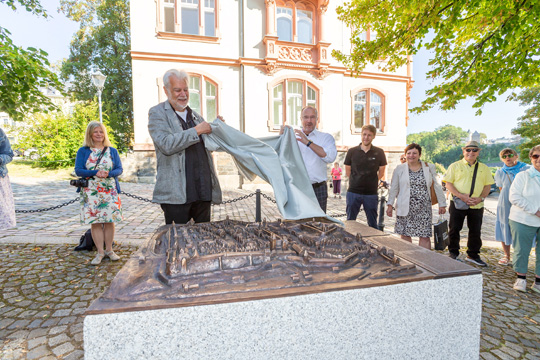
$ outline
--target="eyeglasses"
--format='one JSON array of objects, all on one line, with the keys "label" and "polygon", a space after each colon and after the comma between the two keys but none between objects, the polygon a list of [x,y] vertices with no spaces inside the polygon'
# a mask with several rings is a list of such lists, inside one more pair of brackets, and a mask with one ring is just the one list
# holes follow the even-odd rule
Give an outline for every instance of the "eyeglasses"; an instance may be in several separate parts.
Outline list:
[{"label": "eyeglasses", "polygon": [[531,158],[536,160],[537,159],[540,157],[540,154],[534,154],[530,156],[532,157]]},{"label": "eyeglasses", "polygon": [[467,152],[471,152],[471,151],[475,153],[479,151],[479,149],[474,149],[468,148],[464,150]]},{"label": "eyeglasses", "polygon": [[515,155],[512,153],[504,155],[502,155],[502,157],[503,159],[510,158],[514,157]]}]

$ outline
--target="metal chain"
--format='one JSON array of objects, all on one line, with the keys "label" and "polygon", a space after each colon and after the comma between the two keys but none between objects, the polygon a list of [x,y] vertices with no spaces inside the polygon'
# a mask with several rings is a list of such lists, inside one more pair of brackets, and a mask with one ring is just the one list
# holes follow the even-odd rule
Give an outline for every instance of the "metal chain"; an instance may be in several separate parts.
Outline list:
[{"label": "metal chain", "polygon": [[267,195],[263,193],[261,193],[262,197],[263,197],[275,204],[276,202],[276,200]]},{"label": "metal chain", "polygon": [[221,204],[217,204],[219,207],[219,205],[223,205],[236,202],[239,201],[244,200],[251,197],[256,195],[256,193],[253,193],[246,195],[238,198],[225,201],[224,200]]},{"label": "metal chain", "polygon": [[495,216],[497,216],[496,213],[493,212],[485,207],[484,206],[484,210],[491,214]]},{"label": "metal chain", "polygon": [[80,197],[78,197],[70,201],[63,203],[59,205],[48,208],[44,208],[35,210],[15,210],[15,213],[32,213],[43,212],[57,209],[71,204],[75,202],[80,200]]},{"label": "metal chain", "polygon": [[150,203],[152,203],[152,200],[148,199],[135,195],[125,192],[121,192],[121,195],[125,195],[132,198],[142,201]]}]

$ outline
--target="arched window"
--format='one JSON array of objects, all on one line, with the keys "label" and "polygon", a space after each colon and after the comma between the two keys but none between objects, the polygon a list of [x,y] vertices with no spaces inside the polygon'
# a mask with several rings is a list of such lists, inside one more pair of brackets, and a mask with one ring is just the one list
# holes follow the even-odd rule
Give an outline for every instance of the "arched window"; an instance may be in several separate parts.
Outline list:
[{"label": "arched window", "polygon": [[272,102],[270,118],[272,119],[270,130],[275,130],[279,129],[281,125],[286,124],[293,126],[297,126],[301,125],[300,117],[301,109],[309,104],[317,108],[318,98],[318,89],[312,84],[304,80],[298,79],[285,79],[271,87],[271,96]]},{"label": "arched window", "polygon": [[218,113],[218,85],[203,75],[190,73],[190,78],[189,91],[190,95],[189,100],[189,104],[190,108],[203,116],[206,120],[210,122],[214,120]]},{"label": "arched window", "polygon": [[308,3],[296,2],[298,3],[290,2],[284,3],[278,2],[279,5],[276,8],[276,26],[278,38],[281,41],[291,41],[309,44],[313,44],[314,22],[314,7]]},{"label": "arched window", "polygon": [[[352,133],[360,133],[362,126],[368,124],[375,126],[379,132],[384,132],[384,127],[385,123],[384,118],[384,96],[379,92],[373,89],[364,89],[357,92],[353,95],[353,117],[351,127]],[[367,118],[367,114],[369,114],[369,118]]]}]

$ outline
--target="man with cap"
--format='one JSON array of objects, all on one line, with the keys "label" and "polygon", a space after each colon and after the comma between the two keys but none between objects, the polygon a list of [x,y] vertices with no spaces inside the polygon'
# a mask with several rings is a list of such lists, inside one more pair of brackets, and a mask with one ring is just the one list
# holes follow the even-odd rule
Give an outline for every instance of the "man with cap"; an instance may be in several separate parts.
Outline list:
[{"label": "man with cap", "polygon": [[463,148],[463,159],[455,162],[450,165],[443,180],[446,182],[446,187],[453,196],[449,208],[450,217],[449,230],[449,256],[454,259],[458,259],[460,247],[460,232],[463,227],[464,220],[467,218],[467,225],[469,229],[467,247],[468,247],[466,260],[480,266],[484,267],[488,265],[481,259],[479,255],[482,244],[481,237],[481,231],[484,208],[484,199],[488,196],[491,186],[494,182],[490,169],[485,164],[480,163],[477,159],[481,150],[477,141],[469,141]]}]

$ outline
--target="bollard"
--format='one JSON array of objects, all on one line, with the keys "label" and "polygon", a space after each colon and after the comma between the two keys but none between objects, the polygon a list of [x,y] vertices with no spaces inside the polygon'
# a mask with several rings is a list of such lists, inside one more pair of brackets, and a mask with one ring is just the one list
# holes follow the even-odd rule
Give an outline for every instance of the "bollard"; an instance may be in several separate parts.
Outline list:
[{"label": "bollard", "polygon": [[257,189],[256,192],[256,207],[255,222],[261,222],[261,193],[260,189]]}]

